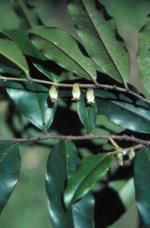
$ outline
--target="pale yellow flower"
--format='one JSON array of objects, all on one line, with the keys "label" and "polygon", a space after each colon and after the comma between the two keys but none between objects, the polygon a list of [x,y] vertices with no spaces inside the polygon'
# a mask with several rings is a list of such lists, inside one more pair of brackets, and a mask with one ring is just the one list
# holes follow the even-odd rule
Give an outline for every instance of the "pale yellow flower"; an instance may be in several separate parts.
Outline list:
[{"label": "pale yellow flower", "polygon": [[78,83],[76,83],[73,85],[72,92],[72,100],[78,101],[80,99],[81,93],[80,88]]},{"label": "pale yellow flower", "polygon": [[56,102],[56,101],[58,97],[58,91],[56,87],[57,86],[52,85],[49,90],[49,95],[51,102],[54,102],[52,103]]},{"label": "pale yellow flower", "polygon": [[89,104],[91,104],[95,103],[95,97],[93,89],[89,88],[88,89],[86,93],[86,97],[88,105]]}]

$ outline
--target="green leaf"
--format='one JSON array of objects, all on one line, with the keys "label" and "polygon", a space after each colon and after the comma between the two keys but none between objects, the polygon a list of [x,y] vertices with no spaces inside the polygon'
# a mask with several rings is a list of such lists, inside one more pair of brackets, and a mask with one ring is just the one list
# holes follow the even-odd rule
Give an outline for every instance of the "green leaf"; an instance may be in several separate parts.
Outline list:
[{"label": "green leaf", "polygon": [[139,45],[138,60],[140,72],[141,79],[146,92],[150,95],[150,89],[149,91],[150,85],[150,80],[149,76],[150,66],[150,51],[149,53],[150,47],[150,42],[149,38],[150,34],[150,21],[149,19],[146,27],[140,32],[139,39]]},{"label": "green leaf", "polygon": [[[110,60],[114,66],[114,67],[120,76],[120,77],[124,83],[126,85],[128,81],[129,65],[128,57],[127,52],[124,47],[121,43],[117,41],[116,36],[116,34],[114,28],[112,28],[112,24],[105,20],[103,16],[100,11],[97,10],[96,6],[94,1],[88,0],[81,0],[82,4],[85,9],[89,19],[93,25],[93,27],[97,36],[102,44],[106,52],[110,59]],[[117,75],[116,80],[118,77]],[[103,55],[106,56],[106,55],[107,54]],[[108,63],[109,62],[105,63],[108,64]],[[114,71],[115,70],[111,71],[114,72]],[[100,66],[103,67],[105,66]]]},{"label": "green leaf", "polygon": [[0,74],[14,75],[19,76],[20,76],[22,72],[17,69],[7,66],[6,66],[2,64],[0,64]]},{"label": "green leaf", "polygon": [[34,35],[32,39],[33,44],[39,49],[42,50],[43,54],[49,59],[54,61],[58,64],[70,71],[74,73],[84,77],[87,79],[92,79],[94,82],[96,79],[96,72],[94,64],[91,60],[83,55],[79,48],[77,43],[75,39],[64,31],[60,29],[56,28],[47,28],[43,26],[39,26],[37,27],[36,27],[31,30],[31,34],[35,34]]},{"label": "green leaf", "polygon": [[[68,13],[66,5],[66,2],[62,1],[57,2],[53,0],[49,1],[49,0],[40,1],[42,0],[32,0],[31,6],[35,7],[35,10],[42,23],[47,27],[57,27],[62,28],[74,34],[73,25],[72,27],[71,19]],[[31,2],[30,0],[29,3]]]},{"label": "green leaf", "polygon": [[38,84],[30,82],[22,84],[10,82],[8,83],[7,84],[7,91],[9,95],[21,112],[31,123],[40,129],[44,130],[44,131],[48,129],[52,123],[54,118],[57,105],[56,103],[52,104],[50,104],[48,97],[48,89]]},{"label": "green leaf", "polygon": [[99,36],[98,35],[96,30],[87,13],[81,5],[73,3],[72,3],[70,4],[69,5],[69,11],[72,17],[77,33],[81,40],[82,44],[94,62],[95,62],[97,70],[108,75],[113,78],[119,81],[121,81],[121,79],[120,75],[115,66],[112,60],[104,46]]},{"label": "green leaf", "polygon": [[50,80],[54,82],[58,82],[59,80],[59,76],[58,75],[51,72],[46,69],[40,65],[35,63],[33,64],[38,71],[44,75]]},{"label": "green leaf", "polygon": [[1,39],[0,37],[0,54],[2,55],[10,61],[12,62],[21,69],[22,69],[25,74],[26,74],[28,78],[29,76],[29,70],[28,65],[24,56],[20,50],[14,42],[6,39]]},{"label": "green leaf", "polygon": [[131,102],[123,101],[119,101],[112,99],[97,99],[97,109],[99,114],[103,114],[104,115],[114,123],[126,129],[128,129],[134,131],[146,133],[150,133],[150,110],[148,104],[146,107],[144,103],[139,104],[135,104],[130,101]]},{"label": "green leaf", "polygon": [[28,25],[31,27],[37,25],[38,23],[38,19],[36,13],[34,9],[30,7],[28,7],[26,0],[23,0],[19,1],[21,0],[16,0],[16,4],[19,11],[21,11],[21,13],[22,13],[27,24]]},{"label": "green leaf", "polygon": [[149,179],[150,175],[150,148],[144,148],[137,152],[137,153],[134,165],[134,178],[135,188],[136,198],[138,210],[143,222],[144,227],[146,228],[150,227],[150,218],[149,214],[150,208],[150,183]]},{"label": "green leaf", "polygon": [[47,164],[46,182],[46,186],[48,198],[48,208],[51,219],[55,228],[67,228],[65,227],[74,228],[84,228],[82,227],[93,228],[93,213],[94,201],[92,196],[88,194],[83,199],[68,210],[65,209],[62,199],[65,186],[66,180],[74,171],[79,162],[79,158],[78,158],[75,146],[71,142],[67,141],[62,141],[55,146],[50,153]]},{"label": "green leaf", "polygon": [[4,0],[0,1],[0,13],[1,17],[0,24],[0,31],[3,31],[5,29],[9,29],[7,30],[19,28],[20,24],[19,18],[18,17],[13,8],[12,1],[8,0]]},{"label": "green leaf", "polygon": [[79,167],[73,174],[69,180],[66,188],[64,194],[64,199],[66,207],[68,208],[78,200],[90,191],[91,187],[98,181],[102,179],[107,172],[110,165],[112,159],[112,155],[104,153],[103,153],[96,155],[92,155],[85,158],[81,163]]},{"label": "green leaf", "polygon": [[3,209],[7,202],[17,183],[19,177],[21,165],[21,160],[19,152],[19,150],[18,145],[6,142],[0,144],[0,211],[1,213]]},{"label": "green leaf", "polygon": [[15,42],[20,49],[24,54],[29,55],[43,60],[47,59],[41,54],[43,53],[40,53],[32,43],[28,36],[27,32],[25,30],[21,29],[18,29],[14,30],[10,30],[6,31],[6,29],[3,33],[6,35]]},{"label": "green leaf", "polygon": [[87,104],[85,100],[85,96],[83,94],[80,98],[80,99],[77,103],[77,111],[80,119],[82,123],[87,130],[88,132],[92,131],[92,130],[95,126],[96,120],[97,108],[96,103],[92,104]]},{"label": "green leaf", "polygon": [[[139,32],[141,28],[145,25],[147,18],[147,16],[150,12],[150,5],[149,1],[145,0],[138,0],[137,2],[129,0],[123,1],[125,0],[111,0],[113,1],[105,0],[101,0],[100,2],[105,6],[108,12],[115,20],[117,27],[119,33],[124,40],[127,49],[129,54],[130,64],[130,69],[129,82],[141,91],[143,91],[143,87],[141,81],[138,68],[137,59],[138,48]],[[116,10],[119,8],[121,10]],[[134,14],[133,11],[133,7],[134,9]]]}]

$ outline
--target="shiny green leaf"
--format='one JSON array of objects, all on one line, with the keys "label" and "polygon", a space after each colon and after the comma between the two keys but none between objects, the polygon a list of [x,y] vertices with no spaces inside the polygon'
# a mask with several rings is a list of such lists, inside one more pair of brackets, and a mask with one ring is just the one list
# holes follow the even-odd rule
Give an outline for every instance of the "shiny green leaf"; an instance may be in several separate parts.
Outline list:
[{"label": "shiny green leaf", "polygon": [[21,164],[21,160],[19,152],[19,149],[17,145],[6,142],[7,143],[1,143],[0,146],[0,212],[2,211],[9,198],[15,187],[17,183],[19,177]]},{"label": "shiny green leaf", "polygon": [[108,154],[100,153],[102,154],[88,156],[84,159],[83,160],[78,168],[73,174],[69,180],[66,188],[64,194],[64,199],[66,207],[68,208],[73,204],[79,199],[89,192],[92,186],[98,181],[102,179],[107,172],[109,167],[112,160],[112,155]]},{"label": "shiny green leaf", "polygon": [[93,213],[94,201],[92,196],[88,194],[83,199],[68,210],[66,210],[62,199],[65,186],[66,180],[74,171],[76,167],[79,163],[79,158],[78,158],[75,146],[71,142],[67,141],[62,141],[55,146],[50,153],[47,164],[46,182],[46,186],[48,198],[48,208],[51,219],[53,224],[55,228],[67,228],[65,227],[74,228],[84,228],[82,227],[93,228]]},{"label": "shiny green leaf", "polygon": [[28,65],[24,56],[20,50],[14,42],[6,39],[0,39],[0,54],[10,61],[12,62],[21,69],[22,69],[25,74],[26,74],[28,78],[29,76],[29,70]]},{"label": "shiny green leaf", "polygon": [[150,148],[144,148],[137,152],[137,153],[134,165],[134,178],[135,188],[136,198],[138,210],[143,222],[143,224],[145,228],[149,228],[150,226],[150,218],[149,214],[150,208],[150,180],[149,182],[150,174]]},{"label": "shiny green leaf", "polygon": [[150,107],[148,106],[144,106],[144,104],[135,104],[131,102],[124,101],[120,101],[109,99],[97,99],[97,105],[98,113],[104,115],[114,123],[126,129],[128,129],[134,131],[146,133],[150,133]]},{"label": "shiny green leaf", "polygon": [[52,104],[49,102],[48,91],[46,88],[38,84],[30,82],[22,84],[16,83],[11,82],[7,83],[7,91],[9,95],[21,112],[31,123],[40,129],[44,130],[44,131],[48,129],[52,123],[54,118],[56,109],[57,103]]},{"label": "shiny green leaf", "polygon": [[80,50],[77,43],[75,39],[64,31],[60,29],[56,28],[47,28],[43,26],[39,26],[37,27],[36,27],[31,30],[31,34],[35,35],[31,38],[33,43],[38,49],[42,50],[43,53],[47,58],[52,60],[56,62],[68,70],[73,72],[74,73],[84,77],[88,79],[96,80],[96,72],[94,64],[89,58],[84,56]]},{"label": "shiny green leaf", "polygon": [[82,123],[87,130],[88,132],[93,131],[91,130],[95,127],[96,119],[97,110],[96,103],[92,104],[87,104],[85,98],[85,97],[83,94],[80,99],[77,103],[77,111],[80,119]]},{"label": "shiny green leaf", "polygon": [[0,64],[0,74],[13,75],[20,76],[22,72],[17,69],[9,67],[10,66],[6,66],[2,64]]}]

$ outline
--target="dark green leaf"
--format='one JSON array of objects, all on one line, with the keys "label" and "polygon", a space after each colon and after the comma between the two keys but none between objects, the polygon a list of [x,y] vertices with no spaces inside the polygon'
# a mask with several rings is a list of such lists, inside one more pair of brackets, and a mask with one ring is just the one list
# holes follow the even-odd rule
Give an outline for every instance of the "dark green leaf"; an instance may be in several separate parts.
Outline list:
[{"label": "dark green leaf", "polygon": [[17,145],[13,144],[6,142],[8,143],[1,143],[0,146],[0,212],[2,211],[9,198],[17,183],[19,177],[21,164],[21,160],[19,152],[19,149]]},{"label": "dark green leaf", "polygon": [[102,153],[97,155],[92,155],[85,158],[81,163],[79,167],[73,174],[69,180],[67,187],[65,190],[64,197],[65,204],[67,208],[74,203],[79,199],[85,195],[96,182],[102,179],[107,172],[110,165],[112,159],[112,155]]},{"label": "dark green leaf", "polygon": [[136,196],[137,206],[145,228],[149,228],[150,226],[150,218],[149,214],[150,210],[150,180],[149,182],[150,174],[150,148],[144,148],[137,152],[137,153],[134,165],[134,174],[135,190]]},{"label": "dark green leaf", "polygon": [[37,70],[48,78],[49,80],[57,82],[58,80],[59,82],[59,76],[49,71],[40,65],[35,63],[33,64]]},{"label": "dark green leaf", "polygon": [[65,227],[74,228],[84,228],[82,227],[93,228],[93,211],[94,201],[92,196],[88,194],[83,199],[68,210],[66,210],[63,201],[63,194],[67,178],[73,173],[76,167],[79,162],[79,158],[78,158],[75,146],[71,142],[63,141],[58,144],[54,147],[50,153],[47,164],[46,185],[47,192],[48,198],[48,208],[51,219],[55,228],[67,228]]},{"label": "dark green leaf", "polygon": [[89,133],[95,126],[96,120],[97,109],[96,104],[97,103],[92,104],[88,104],[86,103],[84,95],[82,95],[80,99],[77,103],[77,111],[80,119],[82,123]]},{"label": "dark green leaf", "polygon": [[48,91],[46,88],[38,84],[30,82],[23,84],[22,84],[11,82],[7,83],[7,91],[9,95],[14,102],[25,117],[33,124],[37,127],[43,130],[45,130],[49,128],[53,121],[55,114],[57,104],[56,103],[52,104],[49,102]]},{"label": "dark green leaf", "polygon": [[42,50],[43,54],[49,59],[55,61],[63,67],[72,72],[84,77],[88,79],[96,80],[96,72],[94,64],[91,60],[83,55],[79,48],[77,43],[75,39],[64,31],[60,29],[56,28],[47,28],[43,26],[39,26],[37,27],[36,27],[31,30],[31,34],[34,34],[32,41],[35,46],[39,49]]},{"label": "dark green leaf", "polygon": [[25,74],[26,74],[28,78],[29,76],[29,70],[28,65],[24,56],[20,50],[14,42],[6,39],[0,39],[0,54],[2,55],[10,61],[12,62],[21,69],[22,69]]},{"label": "dark green leaf", "polygon": [[39,58],[43,60],[46,59],[42,54],[43,53],[40,53],[32,43],[28,37],[27,32],[25,30],[21,29],[17,29],[15,30],[11,30],[7,31],[5,30],[4,34],[5,34],[16,43],[22,52],[28,55],[30,55],[34,57]]},{"label": "dark green leaf", "polygon": [[140,105],[136,105],[131,102],[124,101],[120,101],[109,99],[97,99],[97,106],[98,112],[99,114],[103,114],[114,123],[123,127],[126,129],[128,129],[134,131],[146,133],[150,133],[150,110],[149,106]]},{"label": "dark green leaf", "polygon": [[14,75],[19,76],[20,76],[22,72],[17,69],[13,68],[0,64],[0,74]]}]

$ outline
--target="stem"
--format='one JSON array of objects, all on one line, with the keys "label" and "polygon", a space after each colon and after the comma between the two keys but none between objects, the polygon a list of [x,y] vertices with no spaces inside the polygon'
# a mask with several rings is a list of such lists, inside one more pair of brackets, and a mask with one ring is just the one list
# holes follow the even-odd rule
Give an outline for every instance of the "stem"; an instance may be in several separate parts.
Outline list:
[{"label": "stem", "polygon": [[[126,93],[131,95],[141,100],[142,100],[147,103],[150,104],[150,100],[149,100],[145,98],[139,94],[130,90],[114,85],[101,84],[97,83],[96,85],[91,83],[92,84],[85,84],[79,83],[80,88],[100,88],[108,90],[117,90],[115,91]],[[54,85],[58,87],[65,88],[72,88],[73,86],[73,84],[62,83],[58,83],[45,80],[38,79],[32,78],[28,79],[22,78],[9,77],[5,77],[1,75],[0,76],[0,80],[5,81],[13,81],[24,82],[31,81],[37,83],[49,85]]]},{"label": "stem", "polygon": [[103,136],[91,134],[83,135],[76,135],[78,136],[72,135],[56,135],[46,134],[48,135],[44,135],[34,138],[0,138],[0,142],[5,142],[22,143],[33,143],[46,140],[63,140],[80,141],[96,139],[104,139],[108,140],[111,138],[120,141],[125,141],[132,142],[137,144],[139,145],[134,146],[134,149],[139,149],[144,146],[150,146],[150,140],[147,141],[147,140],[137,138],[133,136],[123,135],[117,135]]}]

